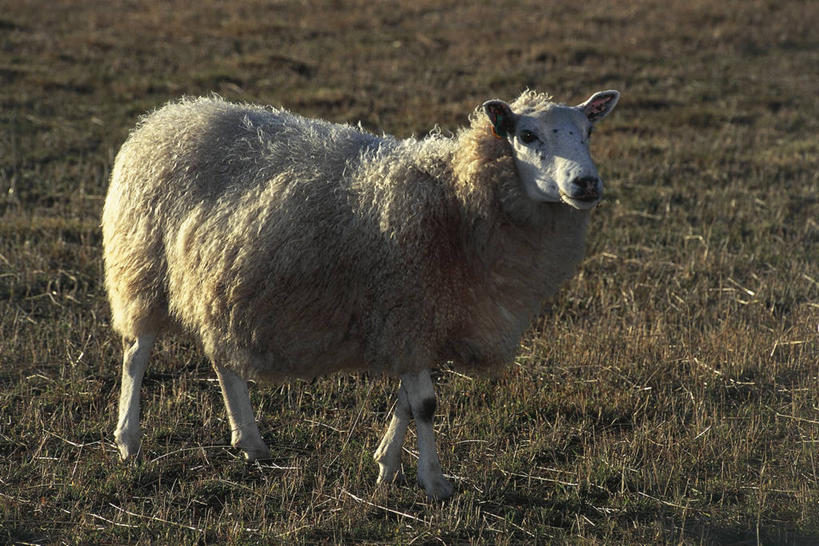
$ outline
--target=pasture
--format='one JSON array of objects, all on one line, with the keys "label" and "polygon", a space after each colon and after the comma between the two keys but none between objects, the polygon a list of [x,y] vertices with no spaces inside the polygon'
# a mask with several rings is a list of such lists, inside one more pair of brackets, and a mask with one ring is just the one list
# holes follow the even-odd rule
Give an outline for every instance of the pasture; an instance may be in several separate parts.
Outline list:
[{"label": "pasture", "polygon": [[[810,0],[467,2],[420,0],[412,2],[165,2],[0,0],[0,542],[13,544],[522,543],[589,544],[819,544],[819,106],[819,7]],[[591,149],[605,183],[605,198],[592,215],[586,258],[577,274],[531,327],[513,364],[497,377],[466,377],[444,366],[436,375],[439,410],[435,422],[442,465],[457,491],[450,501],[433,504],[415,484],[414,464],[405,465],[409,484],[376,488],[372,454],[388,421],[397,381],[359,373],[252,388],[251,398],[273,459],[247,465],[229,443],[227,419],[214,373],[198,348],[185,338],[164,337],[157,345],[143,385],[143,451],[137,463],[121,464],[113,442],[121,357],[120,341],[112,334],[102,280],[100,214],[113,157],[141,114],[182,95],[217,93],[227,99],[283,106],[296,112],[406,137],[463,126],[471,111],[488,98],[512,99],[525,87],[550,92],[560,102],[579,103],[596,90],[618,88],[623,97],[612,115],[595,130]],[[404,461],[417,457],[411,426]]]}]

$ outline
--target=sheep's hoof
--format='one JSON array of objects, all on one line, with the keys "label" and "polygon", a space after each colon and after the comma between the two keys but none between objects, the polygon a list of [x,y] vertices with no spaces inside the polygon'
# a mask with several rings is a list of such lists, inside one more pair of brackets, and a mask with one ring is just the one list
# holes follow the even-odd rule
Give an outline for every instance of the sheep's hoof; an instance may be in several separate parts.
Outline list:
[{"label": "sheep's hoof", "polygon": [[118,430],[115,434],[115,442],[119,452],[122,461],[126,461],[131,460],[136,458],[138,454],[140,446],[140,435],[136,435],[130,438],[129,438],[123,433]]},{"label": "sheep's hoof", "polygon": [[390,468],[385,464],[379,461],[375,461],[379,464],[379,475],[377,481],[377,485],[386,484],[402,484],[407,483],[400,464],[393,468]]},{"label": "sheep's hoof", "polygon": [[271,458],[269,449],[265,444],[249,447],[238,446],[243,453],[244,457],[247,462],[253,462],[257,460],[262,460]]},{"label": "sheep's hoof", "polygon": [[419,484],[425,491],[428,497],[434,501],[438,501],[446,499],[452,496],[454,491],[454,488],[448,480],[441,475],[425,478],[419,475],[418,480]]}]

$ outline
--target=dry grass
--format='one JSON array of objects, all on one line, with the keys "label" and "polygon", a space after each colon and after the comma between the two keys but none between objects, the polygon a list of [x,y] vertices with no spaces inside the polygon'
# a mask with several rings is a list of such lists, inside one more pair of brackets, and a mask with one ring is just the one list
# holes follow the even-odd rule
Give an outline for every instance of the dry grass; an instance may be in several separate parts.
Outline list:
[{"label": "dry grass", "polygon": [[[819,11],[811,1],[493,2],[284,2],[114,3],[86,2],[5,2],[0,18],[0,543],[233,543],[322,542],[643,544],[647,543],[808,544],[819,542],[819,349],[819,122],[819,39]],[[489,96],[510,98],[527,85],[577,103],[599,88],[619,88],[624,100],[595,135],[594,152],[607,183],[607,198],[595,213],[584,267],[526,337],[515,365],[498,379],[467,378],[443,369],[439,375],[439,441],[444,465],[458,488],[453,501],[430,505],[416,486],[374,489],[376,470],[370,454],[384,428],[395,383],[357,374],[255,389],[252,396],[273,460],[248,466],[228,447],[226,417],[210,365],[183,340],[162,341],[143,385],[145,438],[139,463],[120,464],[112,444],[120,346],[111,334],[101,280],[98,218],[113,156],[139,114],[179,95],[217,92],[228,98],[283,105],[305,114],[353,122],[403,136],[462,125],[469,111]]]}]

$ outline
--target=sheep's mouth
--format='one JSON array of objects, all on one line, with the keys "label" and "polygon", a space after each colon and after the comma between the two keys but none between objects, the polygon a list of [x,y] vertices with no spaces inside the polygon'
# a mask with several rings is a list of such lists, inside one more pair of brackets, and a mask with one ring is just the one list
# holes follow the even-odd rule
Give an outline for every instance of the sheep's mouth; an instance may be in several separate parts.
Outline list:
[{"label": "sheep's mouth", "polygon": [[575,208],[584,210],[589,209],[596,205],[601,199],[601,194],[597,192],[593,193],[586,193],[578,196],[574,196],[561,192],[560,195],[563,202]]}]

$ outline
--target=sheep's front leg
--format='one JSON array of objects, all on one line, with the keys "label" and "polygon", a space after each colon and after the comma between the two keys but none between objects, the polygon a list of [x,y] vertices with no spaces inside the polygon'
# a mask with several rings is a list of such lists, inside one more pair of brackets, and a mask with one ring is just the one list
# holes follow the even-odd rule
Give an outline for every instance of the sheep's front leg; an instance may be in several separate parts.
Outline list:
[{"label": "sheep's front leg", "polygon": [[450,497],[453,492],[453,487],[443,475],[438,456],[433,427],[433,418],[436,407],[436,399],[433,384],[429,369],[425,369],[418,373],[409,373],[401,376],[402,389],[406,390],[408,401],[416,424],[419,456],[417,474],[419,483],[425,490],[428,496],[436,500],[444,499]]},{"label": "sheep's front leg", "polygon": [[139,422],[140,414],[140,389],[149,358],[156,336],[152,334],[144,334],[139,336],[129,344],[129,340],[123,339],[124,353],[122,371],[118,421],[115,431],[115,440],[123,461],[135,457],[139,451],[141,435]]},{"label": "sheep's front leg", "polygon": [[251,405],[246,381],[229,369],[213,364],[219,380],[231,428],[231,444],[243,451],[246,459],[252,461],[269,457],[269,450],[260,435]]},{"label": "sheep's front leg", "polygon": [[401,458],[402,446],[412,413],[406,391],[403,386],[399,386],[397,403],[387,430],[374,455],[375,460],[379,466],[379,474],[377,483],[389,483],[403,480],[403,474],[401,470]]}]

